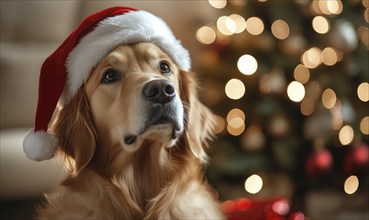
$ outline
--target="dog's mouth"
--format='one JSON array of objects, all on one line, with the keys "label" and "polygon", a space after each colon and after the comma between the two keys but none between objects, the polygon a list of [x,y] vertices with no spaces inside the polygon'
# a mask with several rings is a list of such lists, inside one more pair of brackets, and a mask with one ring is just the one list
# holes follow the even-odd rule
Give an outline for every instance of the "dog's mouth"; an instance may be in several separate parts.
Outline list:
[{"label": "dog's mouth", "polygon": [[180,121],[180,120],[177,116],[176,112],[170,107],[156,106],[148,109],[148,113],[149,112],[143,124],[144,124],[141,130],[136,134],[130,134],[124,137],[124,142],[128,145],[132,144],[136,141],[137,137],[143,135],[150,130],[150,132],[161,132],[161,129],[166,129],[171,128],[171,140],[177,139],[181,132],[183,126]]}]

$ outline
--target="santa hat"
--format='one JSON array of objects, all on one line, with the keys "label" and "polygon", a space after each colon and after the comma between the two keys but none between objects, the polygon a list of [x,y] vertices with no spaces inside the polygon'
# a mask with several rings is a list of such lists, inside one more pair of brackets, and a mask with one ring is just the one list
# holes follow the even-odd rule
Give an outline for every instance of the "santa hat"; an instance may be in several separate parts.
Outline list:
[{"label": "santa hat", "polygon": [[182,46],[181,42],[177,40],[168,26],[162,19],[148,12],[126,7],[113,7],[98,12],[87,17],[49,57],[44,62],[41,68],[41,72],[39,82],[39,96],[35,119],[35,127],[29,131],[23,142],[23,148],[26,155],[29,159],[39,161],[49,159],[53,157],[56,151],[58,143],[57,139],[52,133],[48,132],[48,126],[59,100],[62,105],[67,104],[89,77],[92,70],[104,56],[117,46],[123,44],[134,44],[140,42],[149,42],[153,43],[167,53],[182,70],[189,70],[191,65],[188,51]]}]

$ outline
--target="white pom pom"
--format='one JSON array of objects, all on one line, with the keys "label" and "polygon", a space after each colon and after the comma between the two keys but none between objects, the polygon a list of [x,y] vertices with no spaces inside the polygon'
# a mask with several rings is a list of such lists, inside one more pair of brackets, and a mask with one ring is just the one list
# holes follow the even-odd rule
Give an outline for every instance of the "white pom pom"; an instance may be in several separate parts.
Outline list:
[{"label": "white pom pom", "polygon": [[53,135],[44,131],[39,131],[35,132],[32,128],[28,133],[24,139],[23,144],[23,149],[27,157],[32,160],[36,161],[40,161],[50,159],[54,157],[57,148],[58,142],[57,138]]}]

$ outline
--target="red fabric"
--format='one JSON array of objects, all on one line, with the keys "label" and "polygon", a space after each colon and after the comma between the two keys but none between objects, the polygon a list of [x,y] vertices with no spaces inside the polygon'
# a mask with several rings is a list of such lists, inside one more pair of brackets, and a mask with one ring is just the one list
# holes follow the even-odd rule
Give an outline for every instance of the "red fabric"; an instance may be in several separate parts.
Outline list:
[{"label": "red fabric", "polygon": [[103,10],[91,15],[84,20],[64,41],[44,62],[42,66],[39,81],[39,88],[38,101],[35,119],[35,131],[43,130],[47,132],[48,126],[59,99],[63,91],[67,76],[66,61],[69,54],[82,38],[93,30],[99,22],[108,17],[124,14],[130,11],[136,11],[136,9],[118,6]]}]

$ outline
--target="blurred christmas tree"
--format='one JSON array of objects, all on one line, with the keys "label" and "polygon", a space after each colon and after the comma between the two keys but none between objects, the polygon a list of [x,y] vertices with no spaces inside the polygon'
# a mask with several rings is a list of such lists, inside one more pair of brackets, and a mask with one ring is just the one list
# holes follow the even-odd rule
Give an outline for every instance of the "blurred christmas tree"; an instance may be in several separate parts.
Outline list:
[{"label": "blurred christmas tree", "polygon": [[363,0],[248,0],[231,0],[209,0],[209,4],[218,10],[219,18],[215,21],[201,21],[196,36],[204,48],[199,70],[203,75],[203,100],[218,116],[219,126],[217,127],[218,139],[213,145],[211,152],[212,160],[207,179],[218,189],[221,200],[234,199],[244,197],[255,199],[277,197],[290,197],[292,202],[292,209],[304,210],[304,198],[309,191],[331,189],[348,194],[368,194],[369,184],[368,170],[369,114],[369,70],[368,66],[369,34],[369,0]]}]

